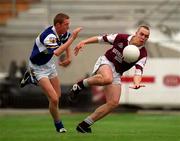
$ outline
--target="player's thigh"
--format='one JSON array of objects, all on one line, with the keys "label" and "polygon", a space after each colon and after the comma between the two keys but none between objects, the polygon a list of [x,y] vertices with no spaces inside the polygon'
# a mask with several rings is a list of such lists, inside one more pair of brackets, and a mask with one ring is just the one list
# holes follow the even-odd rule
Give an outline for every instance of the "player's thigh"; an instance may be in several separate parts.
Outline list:
[{"label": "player's thigh", "polygon": [[103,77],[104,78],[109,79],[113,79],[113,73],[111,67],[109,65],[103,64],[105,65],[101,65],[98,70],[97,73],[97,74],[101,74]]},{"label": "player's thigh", "polygon": [[60,97],[61,95],[61,89],[60,84],[61,86],[59,78],[57,76],[52,78],[51,77],[50,81],[53,87],[56,92],[57,96]]},{"label": "player's thigh", "polygon": [[120,103],[119,102],[121,94],[121,85],[119,84],[109,84],[111,85],[107,85],[105,86],[105,90],[106,102]]},{"label": "player's thigh", "polygon": [[57,99],[57,95],[55,90],[50,81],[49,78],[45,77],[41,78],[39,81],[39,85],[43,90],[48,98],[49,99]]}]

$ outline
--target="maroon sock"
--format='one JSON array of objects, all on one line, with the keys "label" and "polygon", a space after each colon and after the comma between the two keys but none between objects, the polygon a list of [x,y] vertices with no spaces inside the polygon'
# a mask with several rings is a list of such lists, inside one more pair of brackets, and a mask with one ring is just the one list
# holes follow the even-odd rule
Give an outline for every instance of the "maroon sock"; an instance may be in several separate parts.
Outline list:
[{"label": "maroon sock", "polygon": [[83,80],[82,80],[77,83],[80,87],[82,89],[86,88],[85,87],[83,83]]}]

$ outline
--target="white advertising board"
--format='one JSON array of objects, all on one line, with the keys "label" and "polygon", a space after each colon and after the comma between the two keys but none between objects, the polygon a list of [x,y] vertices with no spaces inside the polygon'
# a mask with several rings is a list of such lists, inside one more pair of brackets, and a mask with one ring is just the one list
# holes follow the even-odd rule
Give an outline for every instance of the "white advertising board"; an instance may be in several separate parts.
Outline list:
[{"label": "white advertising board", "polygon": [[137,90],[131,89],[129,87],[132,83],[132,77],[134,73],[134,68],[133,68],[127,72],[124,76],[124,80],[122,86],[122,94],[121,96],[120,103],[131,104],[146,105],[150,105],[171,106],[179,106],[180,108],[180,58],[176,58],[178,59],[149,59],[144,69],[143,79],[142,83],[146,85],[146,87],[141,88]]}]

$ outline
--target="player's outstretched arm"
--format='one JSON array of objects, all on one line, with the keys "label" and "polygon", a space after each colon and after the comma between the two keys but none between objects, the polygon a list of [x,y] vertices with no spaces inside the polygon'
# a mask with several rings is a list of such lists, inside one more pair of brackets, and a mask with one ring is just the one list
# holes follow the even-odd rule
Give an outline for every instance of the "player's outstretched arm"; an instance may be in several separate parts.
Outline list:
[{"label": "player's outstretched arm", "polygon": [[62,45],[54,51],[54,54],[57,56],[61,55],[72,43],[77,37],[79,33],[82,29],[82,27],[79,27],[74,30],[73,31],[71,36],[66,43]]},{"label": "player's outstretched arm", "polygon": [[82,41],[78,43],[74,49],[74,53],[76,57],[81,49],[82,50],[86,44],[94,43],[98,43],[98,39],[96,35],[95,37],[91,37]]}]

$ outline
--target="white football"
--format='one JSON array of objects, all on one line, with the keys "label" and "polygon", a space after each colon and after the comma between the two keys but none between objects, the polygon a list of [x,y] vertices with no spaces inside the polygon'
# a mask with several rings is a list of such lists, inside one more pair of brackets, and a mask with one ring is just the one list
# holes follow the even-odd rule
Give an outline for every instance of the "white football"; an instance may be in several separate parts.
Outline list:
[{"label": "white football", "polygon": [[123,60],[128,63],[132,63],[138,60],[139,56],[140,56],[140,52],[137,46],[133,45],[130,45],[126,46],[123,50]]}]

